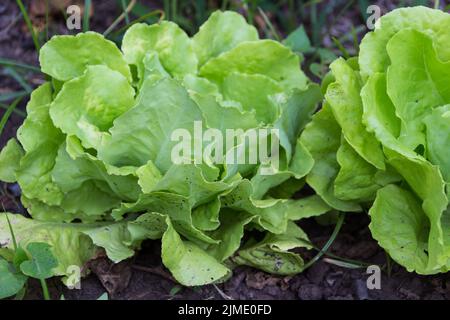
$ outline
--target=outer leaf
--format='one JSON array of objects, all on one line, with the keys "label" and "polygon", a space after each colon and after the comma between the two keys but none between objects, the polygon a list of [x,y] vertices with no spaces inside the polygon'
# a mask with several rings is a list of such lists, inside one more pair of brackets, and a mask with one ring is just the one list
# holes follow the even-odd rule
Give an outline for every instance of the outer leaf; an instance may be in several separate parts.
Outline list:
[{"label": "outer leaf", "polygon": [[173,227],[170,219],[167,219],[167,230],[162,239],[162,259],[164,264],[171,272],[177,281],[186,286],[194,286],[203,285],[217,281],[227,276],[231,271],[220,263],[210,255],[191,242],[187,241],[183,241]]},{"label": "outer leaf", "polygon": [[191,96],[201,110],[206,123],[207,127],[220,130],[225,137],[226,129],[240,129],[245,130],[258,127],[258,122],[256,119],[256,113],[254,109],[250,111],[244,111],[234,106],[226,106],[225,103],[218,98],[212,95],[206,95],[195,93],[191,93]]},{"label": "outer leaf", "polygon": [[426,30],[427,34],[432,37],[440,57],[444,61],[450,60],[450,50],[448,44],[450,36],[447,31],[450,27],[450,18],[448,14],[439,10],[435,10],[425,7],[419,6],[411,8],[401,8],[383,16],[377,23],[375,31],[367,34],[362,41],[360,45],[359,63],[362,75],[364,79],[377,72],[385,72],[389,66],[390,62],[386,49],[387,44],[391,37],[399,31],[408,28],[420,31]]},{"label": "outer leaf", "polygon": [[278,199],[256,200],[252,200],[251,196],[253,192],[252,185],[249,180],[242,180],[235,189],[221,198],[222,206],[238,211],[245,211],[253,215],[255,215],[259,225],[264,228],[264,229],[277,234],[283,233],[286,229],[288,208],[286,200]]},{"label": "outer leaf", "polygon": [[207,203],[200,205],[193,209],[192,213],[192,217],[193,225],[200,230],[207,231],[216,230],[220,225],[219,219],[219,215],[221,203],[218,197],[213,200]]},{"label": "outer leaf", "polygon": [[409,157],[414,158],[416,157],[415,153],[410,150],[400,143],[397,138],[400,134],[400,119],[397,118],[395,108],[386,92],[386,74],[376,73],[368,79],[366,85],[362,88],[361,95],[364,108],[363,121],[366,126],[368,131],[374,132],[377,139],[381,142],[383,146],[397,151]]},{"label": "outer leaf", "polygon": [[312,195],[305,198],[300,199],[293,205],[289,211],[288,218],[291,220],[298,220],[315,216],[318,216],[324,214],[332,209],[320,196],[316,195]]},{"label": "outer leaf", "polygon": [[192,48],[192,42],[183,30],[178,27],[175,23],[164,21],[159,24],[149,25],[139,23],[132,26],[128,29],[124,36],[122,44],[122,50],[127,63],[136,66],[138,71],[138,77],[142,80],[144,69],[144,57],[149,52],[155,51],[158,55],[159,59],[165,70],[175,77],[179,78],[190,73],[196,73],[197,67],[197,59]]},{"label": "outer leaf", "polygon": [[374,199],[376,191],[381,187],[387,184],[402,180],[401,177],[391,168],[387,166],[387,170],[379,170],[359,156],[353,148],[344,140],[341,145],[337,153],[337,160],[341,168],[340,169],[334,183],[334,189],[337,197],[344,200],[368,201]]},{"label": "outer leaf", "polygon": [[[186,129],[193,138],[194,121],[201,120],[201,114],[196,104],[190,99],[186,90],[174,80],[164,79],[156,84],[144,83],[136,106],[115,120],[114,126],[110,130],[111,136],[99,150],[99,158],[109,164],[120,166],[129,165],[138,167],[145,164],[151,159],[161,172],[166,172],[172,164],[171,157],[171,150],[177,143],[170,138],[175,129]],[[128,130],[133,123],[133,131]]]},{"label": "outer leaf", "polygon": [[230,257],[239,249],[244,232],[245,226],[251,222],[255,218],[251,214],[225,209],[223,209],[220,214],[220,228],[211,233],[212,237],[220,241],[220,244],[212,246],[206,251],[220,261],[223,261]]},{"label": "outer leaf", "polygon": [[431,112],[433,108],[450,103],[450,91],[447,85],[450,74],[450,62],[445,63],[439,60],[432,41],[426,34],[413,30],[401,30],[388,42],[387,49],[391,62],[387,75],[387,91],[396,109],[396,113],[402,121],[400,136],[400,141],[413,151],[420,144],[425,146],[424,126],[423,121],[424,117]]},{"label": "outer leaf", "polygon": [[52,95],[51,84],[47,82],[34,90],[27,105],[27,117],[21,127],[19,128],[17,133],[18,139],[26,152],[30,152],[38,148],[42,144],[46,144],[59,145],[62,140],[62,133],[53,124],[49,114],[49,105],[52,100]]},{"label": "outer leaf", "polygon": [[191,207],[193,207],[206,203],[210,201],[225,191],[232,189],[234,185],[219,181],[208,181],[200,166],[190,165],[173,165],[156,185],[152,191],[163,191],[188,197]]},{"label": "outer leaf", "polygon": [[[18,244],[22,247],[27,248],[28,244],[35,242],[43,242],[51,246],[51,251],[54,257],[57,257],[58,263],[57,267],[52,270],[53,276],[59,276],[70,275],[68,267],[73,265],[81,267],[91,258],[96,254],[96,250],[88,236],[80,232],[96,226],[87,224],[71,224],[44,222],[25,218],[19,214],[9,214],[9,218],[11,222]],[[0,242],[10,248],[13,246],[10,232],[7,224],[0,224]],[[0,215],[0,220],[5,218]]]},{"label": "outer leaf", "polygon": [[[95,182],[98,188],[111,195],[112,200],[111,203],[118,198],[131,201],[136,201],[141,191],[138,182],[138,169],[141,175],[144,175],[143,171],[147,170],[149,165],[146,165],[139,169],[132,167],[123,167],[119,168],[108,165],[84,150],[79,140],[74,137],[68,137],[65,144],[61,145],[59,149],[52,175],[53,180],[65,193],[79,189],[86,182]],[[150,183],[150,176],[148,179],[147,183]]]},{"label": "outer leaf", "polygon": [[450,104],[442,107],[437,108],[427,117],[425,119],[427,138],[427,155],[431,162],[438,165],[445,181],[450,182],[450,109]]},{"label": "outer leaf", "polygon": [[124,77],[118,72],[112,70],[105,66],[100,65],[87,67],[86,72],[81,76],[65,83],[60,92],[50,106],[50,114],[54,124],[62,130],[66,135],[76,135],[82,142],[86,148],[98,148],[102,140],[102,132],[106,131],[111,127],[114,120],[119,116],[130,108],[134,103],[134,90]]},{"label": "outer leaf", "polygon": [[420,202],[413,194],[394,185],[389,185],[379,190],[375,202],[369,212],[372,221],[369,227],[373,236],[395,261],[406,267],[408,271],[415,271],[421,274],[427,274],[439,272],[438,270],[428,269],[428,236],[430,229],[430,222],[421,207]]},{"label": "outer leaf", "polygon": [[198,32],[193,38],[193,47],[198,59],[200,67],[206,63],[209,59],[214,58],[223,53],[228,51],[244,41],[254,41],[258,40],[258,33],[256,28],[246,22],[243,16],[232,11],[220,12],[222,11],[213,12],[208,19],[200,28]]},{"label": "outer leaf", "polygon": [[299,68],[299,58],[291,50],[276,42],[271,40],[261,40],[242,43],[229,51],[219,56],[208,61],[200,70],[201,75],[221,85],[225,79],[230,73],[237,72],[251,75],[256,74],[264,75],[274,80],[282,85],[286,89],[297,88],[302,89],[306,88],[306,77]]},{"label": "outer leaf", "polygon": [[19,167],[20,161],[24,153],[21,147],[15,139],[10,139],[5,147],[1,150],[0,155],[0,180],[7,182],[12,183],[16,181],[16,172]]},{"label": "outer leaf", "polygon": [[266,76],[257,74],[247,74],[234,72],[231,73],[224,79],[222,87],[222,92],[225,98],[231,100],[239,102],[242,106],[244,111],[250,111],[255,110],[255,115],[257,120],[266,124],[273,123],[278,116],[279,112],[279,108],[278,106],[271,96],[281,92],[282,88],[277,83],[277,82]]},{"label": "outer leaf", "polygon": [[445,193],[445,183],[438,168],[427,161],[423,159],[411,159],[404,156],[391,150],[387,149],[386,151],[390,164],[396,169],[409,185],[411,188],[423,201],[422,207],[430,222],[429,253],[429,264],[428,269],[433,269],[446,263],[447,257],[443,255],[444,245],[443,232],[441,222],[442,215],[448,204],[448,200]]},{"label": "outer leaf", "polygon": [[285,103],[281,104],[281,114],[274,126],[280,130],[280,144],[286,150],[287,161],[290,161],[293,152],[293,148],[296,146],[298,137],[306,125],[311,119],[312,115],[316,109],[319,102],[322,98],[322,95],[320,91],[320,87],[314,84],[310,84],[306,90],[294,90]]},{"label": "outer leaf", "polygon": [[113,42],[106,39],[101,34],[91,32],[81,33],[75,36],[61,35],[63,36],[55,36],[42,47],[39,53],[39,58],[41,66],[43,72],[61,81],[67,81],[82,75],[89,65],[106,65],[111,69],[120,72],[126,79],[131,80],[131,73],[120,51]]},{"label": "outer leaf", "polygon": [[307,178],[307,182],[324,200],[327,204],[336,209],[344,211],[359,211],[360,208],[358,204],[351,202],[343,201],[335,197],[334,192],[334,180],[338,172],[339,168],[336,158],[336,153],[339,147],[341,131],[339,126],[335,120],[329,106],[326,103],[321,110],[313,116],[313,121],[307,125],[301,136],[300,141],[309,151],[315,162],[313,167]]},{"label": "outer leaf", "polygon": [[239,251],[237,256],[232,259],[238,264],[251,266],[271,273],[283,275],[290,275],[298,273],[303,270],[304,263],[302,258],[297,254],[287,251],[297,247],[309,247],[303,240],[308,240],[306,234],[297,226],[291,222],[288,226],[288,229],[284,235],[278,235],[268,234],[262,242],[254,244],[247,244],[245,248]]},{"label": "outer leaf", "polygon": [[49,142],[48,144],[43,144],[38,148],[30,152],[26,153],[20,162],[20,168],[16,171],[17,180],[24,195],[29,198],[35,198],[49,205],[58,205],[62,202],[63,195],[59,187],[52,181],[51,172],[54,166],[58,146]]},{"label": "outer leaf", "polygon": [[280,169],[279,172],[268,175],[261,174],[261,167],[258,171],[252,178],[251,180],[253,188],[253,193],[252,197],[255,199],[261,199],[269,190],[286,181],[290,178],[300,179],[307,175],[310,172],[314,165],[314,160],[307,149],[303,145],[299,139],[296,145],[295,152],[289,167],[285,170]]},{"label": "outer leaf", "polygon": [[380,145],[372,133],[367,132],[361,121],[363,112],[362,102],[359,94],[362,86],[358,74],[342,59],[338,59],[330,66],[336,79],[336,82],[328,86],[326,97],[336,119],[342,129],[343,134],[348,143],[367,161],[376,167],[383,170],[385,169],[384,158]]},{"label": "outer leaf", "polygon": [[143,195],[134,203],[123,203],[120,208],[113,211],[112,216],[116,219],[121,219],[125,213],[129,213],[146,211],[157,212],[166,215],[170,217],[176,230],[191,241],[201,242],[209,244],[217,244],[217,241],[208,236],[203,232],[195,227],[193,223],[191,212],[192,209],[189,203],[189,199],[183,196],[171,193],[163,192],[151,192],[153,193]]}]

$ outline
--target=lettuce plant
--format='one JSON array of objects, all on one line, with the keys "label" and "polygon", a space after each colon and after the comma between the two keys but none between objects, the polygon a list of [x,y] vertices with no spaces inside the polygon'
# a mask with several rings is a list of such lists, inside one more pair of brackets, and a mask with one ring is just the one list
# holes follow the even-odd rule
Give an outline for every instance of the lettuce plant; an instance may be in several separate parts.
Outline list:
[{"label": "lettuce plant", "polygon": [[422,274],[445,272],[450,269],[450,92],[449,88],[450,74],[450,15],[441,11],[422,7],[396,9],[379,20],[374,31],[367,34],[361,42],[359,57],[346,60],[340,58],[331,64],[331,72],[322,86],[326,92],[324,105],[304,131],[300,140],[315,160],[314,166],[305,180],[329,206],[342,211],[360,211],[368,207],[371,220],[370,229],[373,236],[395,261],[412,271]]},{"label": "lettuce plant", "polygon": [[[30,242],[48,242],[59,264],[53,270],[53,275],[68,276],[69,266],[82,266],[103,249],[112,261],[118,262],[131,257],[144,239],[162,239],[162,262],[181,284],[200,285],[226,279],[234,265],[248,265],[278,274],[293,274],[303,270],[303,258],[289,250],[298,247],[310,248],[307,235],[292,221],[326,212],[330,207],[316,196],[299,200],[289,199],[304,183],[304,177],[313,167],[313,159],[298,137],[322,98],[320,88],[309,81],[300,68],[300,57],[277,41],[259,39],[256,29],[246,23],[243,17],[233,12],[214,12],[192,39],[175,24],[165,21],[155,25],[135,24],[127,30],[120,48],[99,34],[91,32],[70,36],[55,36],[41,48],[39,58],[42,71],[51,79],[33,92],[27,107],[27,116],[15,139],[10,140],[0,154],[0,179],[6,182],[17,182],[22,190],[21,200],[31,218],[16,214],[10,218],[18,240],[24,248]],[[180,164],[172,163],[171,152],[176,144],[171,138],[173,131],[181,128],[191,132],[199,120],[203,126],[224,132],[228,129],[274,128],[279,131],[280,163],[270,176],[261,173],[267,163],[259,162],[248,165],[197,163],[192,159]],[[0,215],[0,244],[11,247],[11,237]]]}]

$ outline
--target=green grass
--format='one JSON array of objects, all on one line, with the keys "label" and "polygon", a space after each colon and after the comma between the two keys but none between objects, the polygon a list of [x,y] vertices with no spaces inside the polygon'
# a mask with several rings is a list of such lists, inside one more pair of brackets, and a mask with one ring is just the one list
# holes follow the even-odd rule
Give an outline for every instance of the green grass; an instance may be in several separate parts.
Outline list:
[{"label": "green grass", "polygon": [[23,4],[22,0],[16,0],[17,5],[18,5],[22,15],[24,19],[28,29],[31,34],[33,42],[35,46],[37,52],[39,52],[40,48],[40,45],[36,34],[33,27],[27,11],[24,5]]},{"label": "green grass", "polygon": [[5,113],[3,115],[0,121],[0,137],[8,120],[10,116],[22,99],[22,97],[15,99],[14,101],[7,109]]},{"label": "green grass", "polygon": [[85,0],[84,5],[83,25],[83,32],[86,32],[90,30],[90,15],[91,7],[92,3],[91,0]]},{"label": "green grass", "polygon": [[340,230],[343,224],[345,217],[345,213],[340,213],[334,229],[330,237],[326,243],[316,256],[315,256],[303,266],[303,271],[307,269],[317,262],[329,249],[333,243],[339,233]]}]

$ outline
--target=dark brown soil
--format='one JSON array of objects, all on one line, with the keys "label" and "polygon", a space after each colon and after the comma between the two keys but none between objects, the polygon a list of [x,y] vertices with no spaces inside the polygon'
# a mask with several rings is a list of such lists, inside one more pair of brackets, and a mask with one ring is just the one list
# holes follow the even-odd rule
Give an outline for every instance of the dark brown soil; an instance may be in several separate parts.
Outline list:
[{"label": "dark brown soil", "polygon": [[[118,266],[113,266],[105,260],[95,261],[95,272],[83,281],[81,290],[62,290],[66,299],[95,299],[108,290],[112,299],[265,299],[307,300],[326,299],[334,300],[377,299],[450,299],[450,274],[423,277],[409,272],[397,265],[393,265],[390,277],[383,270],[381,281],[381,289],[368,290],[366,284],[367,278],[366,269],[349,269],[329,264],[321,260],[303,273],[292,277],[277,277],[249,268],[239,268],[234,271],[233,277],[224,284],[194,288],[182,288],[170,279],[170,275],[161,264],[159,243],[155,241],[145,242],[143,249],[133,261],[127,261]],[[381,266],[385,265],[386,257],[384,252],[371,237],[367,227],[368,219],[364,214],[347,215],[343,229],[335,241],[330,251],[339,256],[363,261]],[[332,227],[321,227],[311,220],[301,224],[311,236],[311,240],[318,245],[324,245],[332,231]],[[304,259],[308,260],[316,253],[310,252]],[[59,296],[55,292],[55,299]]]},{"label": "dark brown soil", "polygon": [[[113,266],[107,259],[101,258],[91,262],[92,274],[82,281],[82,290],[70,290],[64,287],[58,279],[51,279],[50,286],[53,298],[59,299],[62,293],[66,299],[96,299],[105,292],[109,293],[111,299],[279,299],[300,299],[304,300],[319,299],[345,300],[360,299],[450,299],[450,274],[423,277],[409,272],[394,263],[388,276],[385,253],[371,237],[367,227],[369,220],[366,214],[347,214],[343,228],[329,251],[338,256],[378,265],[383,268],[381,283],[381,289],[368,290],[366,284],[368,275],[365,268],[351,269],[336,266],[321,260],[303,273],[293,277],[277,277],[249,268],[239,268],[235,270],[233,277],[224,284],[212,285],[196,288],[184,288],[175,283],[168,272],[161,264],[160,251],[160,243],[156,241],[145,242],[142,249],[135,258]],[[37,58],[33,43],[16,6],[14,1],[1,1],[0,6],[0,57],[17,60],[37,66]],[[102,14],[94,14],[91,23],[93,30],[103,31],[121,13],[111,1],[96,2],[96,11]],[[321,226],[312,219],[300,223],[317,247],[323,246],[332,232],[332,227]],[[13,136],[24,119],[14,113],[8,122],[0,139],[0,148]],[[8,77],[1,74],[0,81],[0,95],[8,92],[20,90],[20,86]],[[0,201],[7,211],[24,212],[19,203],[3,196]],[[39,283],[31,281],[26,299],[42,298]],[[68,33],[61,18],[55,17],[50,29],[52,33]],[[25,78],[35,86],[43,81],[42,76],[29,72]],[[306,262],[310,260],[316,253],[312,251],[303,253]],[[0,118],[5,110],[0,108]],[[19,107],[24,110],[24,101]],[[14,191],[14,186],[8,186]]]}]

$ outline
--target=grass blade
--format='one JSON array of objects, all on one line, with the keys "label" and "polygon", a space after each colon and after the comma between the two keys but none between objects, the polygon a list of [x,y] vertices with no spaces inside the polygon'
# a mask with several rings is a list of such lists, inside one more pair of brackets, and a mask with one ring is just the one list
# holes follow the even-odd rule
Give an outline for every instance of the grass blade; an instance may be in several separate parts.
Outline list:
[{"label": "grass blade", "polygon": [[90,20],[89,22],[90,16],[91,4],[91,0],[85,0],[84,10],[83,21],[83,32],[85,32],[89,31],[90,27]]},{"label": "grass blade", "polygon": [[337,236],[342,226],[344,221],[345,215],[344,213],[341,213],[338,218],[338,220],[332,234],[329,239],[324,246],[317,255],[312,258],[309,262],[305,264],[303,270],[305,270],[310,267],[316,262],[327,252],[329,248],[332,244]]},{"label": "grass blade", "polygon": [[41,72],[41,70],[37,67],[19,62],[13,60],[2,58],[0,58],[0,65],[21,68],[36,72]]},{"label": "grass blade", "polygon": [[[16,108],[13,112],[18,115],[25,118],[26,117],[26,113]],[[1,108],[5,110],[7,110],[9,106],[4,104],[0,103],[0,108]]]},{"label": "grass blade", "polygon": [[49,0],[45,0],[45,9],[46,7],[45,14],[45,40],[48,41],[49,31]]},{"label": "grass blade", "polygon": [[5,215],[10,232],[13,243],[14,251],[17,251],[17,247],[18,249],[16,238],[13,230],[12,225],[9,219],[8,214],[4,208],[3,208],[5,212]]},{"label": "grass blade", "polygon": [[25,91],[18,91],[16,92],[12,92],[0,95],[0,103],[3,102],[9,101],[17,98],[21,98],[29,94]]},{"label": "grass blade", "polygon": [[44,297],[44,300],[51,300],[47,284],[45,279],[39,279],[41,284],[42,289]]},{"label": "grass blade", "polygon": [[176,22],[177,18],[177,0],[172,0],[171,5],[171,13],[172,17],[171,18],[172,21]]},{"label": "grass blade", "polygon": [[17,98],[8,108],[0,121],[0,137],[6,124],[10,116],[13,111],[17,106],[22,99],[24,97],[19,97],[21,98]]},{"label": "grass blade", "polygon": [[[103,35],[106,37],[122,20],[128,16],[128,14],[133,8],[136,3],[136,0],[132,0],[129,4],[128,6],[120,16],[114,20],[112,24],[104,31]],[[130,22],[127,22],[127,26],[129,23]]]},{"label": "grass blade", "polygon": [[332,37],[332,40],[333,42],[342,54],[345,59],[347,59],[351,56],[350,55],[341,42],[336,37]]},{"label": "grass blade", "polygon": [[268,25],[270,30],[274,37],[277,41],[281,41],[281,39],[278,33],[275,29],[273,25],[268,18],[264,11],[259,7],[258,6],[258,10],[266,24]]},{"label": "grass blade", "polygon": [[349,269],[360,269],[366,267],[363,265],[357,264],[337,259],[329,258],[324,258],[323,261],[327,263],[335,265],[341,267]]},{"label": "grass blade", "polygon": [[128,8],[127,1],[125,0],[121,0],[122,10],[124,11],[125,15],[125,20],[126,24],[129,24],[130,22],[129,15],[129,11],[127,11],[127,6]]},{"label": "grass blade", "polygon": [[163,8],[165,13],[165,17],[166,16],[168,20],[171,20],[170,8],[170,4],[169,0],[164,0],[163,3]]},{"label": "grass blade", "polygon": [[4,74],[11,76],[13,79],[17,81],[27,93],[31,93],[33,89],[32,88],[26,81],[23,76],[19,74],[16,70],[10,67],[6,67],[4,71]]},{"label": "grass blade", "polygon": [[23,4],[22,0],[16,0],[17,5],[18,5],[20,10],[22,14],[26,24],[31,34],[33,42],[38,53],[40,50],[40,45],[36,34],[32,25],[31,21],[29,17],[26,9]]},{"label": "grass blade", "polygon": [[157,15],[160,15],[159,21],[161,21],[165,19],[165,14],[163,10],[158,9],[153,11],[152,11],[134,20],[129,24],[121,28],[117,31],[114,32],[113,35],[116,36],[123,32],[136,23],[138,23],[142,21],[144,21],[150,17]]}]

